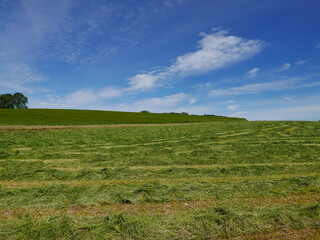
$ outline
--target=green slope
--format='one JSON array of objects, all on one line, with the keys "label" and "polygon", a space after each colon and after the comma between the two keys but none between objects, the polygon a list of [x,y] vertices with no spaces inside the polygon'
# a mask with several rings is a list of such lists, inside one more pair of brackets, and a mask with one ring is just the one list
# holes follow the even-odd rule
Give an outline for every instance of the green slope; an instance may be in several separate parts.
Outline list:
[{"label": "green slope", "polygon": [[53,109],[0,109],[0,125],[81,125],[104,124],[122,124],[155,123],[184,123],[201,122],[224,121],[240,121],[246,119],[236,118],[231,118],[220,116],[207,116],[189,115],[175,114],[143,113],[123,112],[88,110],[75,110]]}]

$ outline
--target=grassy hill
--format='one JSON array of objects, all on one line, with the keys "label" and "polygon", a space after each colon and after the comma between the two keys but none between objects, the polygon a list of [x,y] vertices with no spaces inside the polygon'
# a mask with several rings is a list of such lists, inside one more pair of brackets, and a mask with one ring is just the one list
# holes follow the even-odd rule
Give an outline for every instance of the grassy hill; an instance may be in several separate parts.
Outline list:
[{"label": "grassy hill", "polygon": [[121,124],[154,123],[184,123],[201,122],[224,121],[233,121],[246,120],[241,118],[231,118],[227,117],[210,115],[211,116],[188,115],[164,113],[144,113],[124,112],[108,111],[86,110],[77,110],[55,109],[0,109],[0,125],[82,125],[105,124]]}]

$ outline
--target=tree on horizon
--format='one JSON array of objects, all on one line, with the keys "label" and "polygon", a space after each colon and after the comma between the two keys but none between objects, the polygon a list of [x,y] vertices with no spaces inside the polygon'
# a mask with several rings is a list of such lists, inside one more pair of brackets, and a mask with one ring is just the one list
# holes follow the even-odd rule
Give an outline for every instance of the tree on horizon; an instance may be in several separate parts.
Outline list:
[{"label": "tree on horizon", "polygon": [[29,107],[27,107],[28,99],[26,96],[19,92],[17,92],[12,95],[13,94],[8,93],[0,95],[0,108],[9,109],[25,109]]}]

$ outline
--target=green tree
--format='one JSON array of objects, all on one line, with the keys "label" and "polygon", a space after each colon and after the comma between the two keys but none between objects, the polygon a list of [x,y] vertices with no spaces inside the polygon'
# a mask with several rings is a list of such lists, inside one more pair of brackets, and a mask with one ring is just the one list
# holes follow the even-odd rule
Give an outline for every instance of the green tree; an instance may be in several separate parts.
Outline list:
[{"label": "green tree", "polygon": [[19,109],[23,109],[27,108],[28,98],[21,93],[17,92],[13,95],[14,108]]},{"label": "green tree", "polygon": [[4,94],[0,95],[0,108],[14,109],[12,108],[14,108],[13,95],[12,95],[8,93],[6,94]]},{"label": "green tree", "polygon": [[17,108],[15,109],[20,109],[27,108],[28,98],[21,93],[18,93],[18,92],[14,94],[13,95],[8,93],[0,95],[0,108],[12,109]]}]

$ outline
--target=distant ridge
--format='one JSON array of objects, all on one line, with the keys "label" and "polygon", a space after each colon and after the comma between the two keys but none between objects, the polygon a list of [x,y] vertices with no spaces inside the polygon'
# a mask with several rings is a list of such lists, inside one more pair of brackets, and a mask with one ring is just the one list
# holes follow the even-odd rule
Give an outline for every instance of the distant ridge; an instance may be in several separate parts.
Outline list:
[{"label": "distant ridge", "polygon": [[228,117],[212,115],[192,115],[176,113],[163,113],[133,112],[104,111],[94,110],[79,110],[57,109],[0,109],[0,125],[6,126],[13,125],[48,125],[52,126],[57,125],[90,125],[113,124],[131,124],[174,123],[190,123],[203,122],[226,121],[244,121],[247,119],[241,118]]}]

